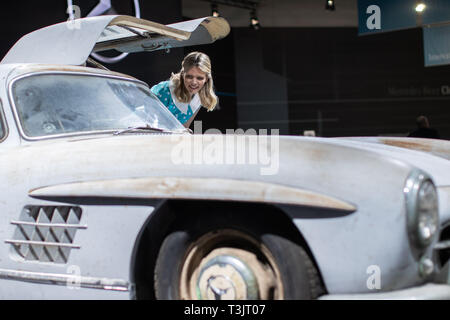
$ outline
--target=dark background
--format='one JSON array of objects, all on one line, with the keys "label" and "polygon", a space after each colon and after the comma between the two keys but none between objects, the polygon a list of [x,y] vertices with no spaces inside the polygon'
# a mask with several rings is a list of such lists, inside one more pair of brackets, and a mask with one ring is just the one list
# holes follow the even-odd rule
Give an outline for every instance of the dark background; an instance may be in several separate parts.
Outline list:
[{"label": "dark background", "polygon": [[[233,28],[229,36],[211,45],[172,50],[168,52],[136,53],[116,64],[105,65],[110,69],[129,74],[152,85],[169,77],[171,73],[179,70],[181,61],[185,54],[197,49],[208,54],[212,59],[215,85],[220,101],[218,109],[212,112],[201,111],[196,120],[202,120],[203,131],[209,128],[228,129],[280,129],[281,134],[302,135],[304,130],[314,130],[318,136],[406,135],[415,128],[415,118],[422,114],[427,115],[433,127],[437,128],[443,138],[450,139],[450,66],[424,67],[421,28],[358,37],[356,28],[345,27],[315,28],[263,28],[256,31],[246,27]],[[38,28],[67,20],[66,8],[67,2],[63,0],[47,0],[43,1],[4,1],[0,7],[1,35],[0,56],[4,56],[11,46],[22,36]],[[181,0],[166,0],[162,1],[140,0],[141,18],[166,24],[197,17],[183,17]],[[113,0],[112,3],[118,14],[134,15],[133,2],[126,0]],[[80,6],[84,17],[98,2],[94,0],[74,0],[72,4]]]}]

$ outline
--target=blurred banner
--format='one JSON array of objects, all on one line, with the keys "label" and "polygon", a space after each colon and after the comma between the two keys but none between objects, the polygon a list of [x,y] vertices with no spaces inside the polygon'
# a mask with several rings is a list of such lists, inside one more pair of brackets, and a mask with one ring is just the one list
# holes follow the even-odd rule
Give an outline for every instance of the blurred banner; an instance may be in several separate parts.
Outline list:
[{"label": "blurred banner", "polygon": [[443,65],[450,64],[450,0],[362,0],[358,0],[358,34],[362,35],[406,29],[419,27],[423,27],[423,36],[424,66],[430,66]]},{"label": "blurred banner", "polygon": [[427,6],[423,13],[423,37],[424,59],[425,66],[434,66],[450,64],[450,0],[427,0]]},{"label": "blurred banner", "polygon": [[425,66],[433,66],[450,64],[450,25],[441,25],[443,26],[424,27],[423,30],[424,56]]},{"label": "blurred banner", "polygon": [[445,23],[450,23],[450,0],[358,0],[358,31],[360,35],[364,34],[397,30],[419,27],[423,25]]}]

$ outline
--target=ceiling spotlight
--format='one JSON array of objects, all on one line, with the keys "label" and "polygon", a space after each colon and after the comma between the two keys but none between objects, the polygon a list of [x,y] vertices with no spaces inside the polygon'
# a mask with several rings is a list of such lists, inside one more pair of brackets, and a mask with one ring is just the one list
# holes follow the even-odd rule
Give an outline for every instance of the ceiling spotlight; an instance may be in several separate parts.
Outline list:
[{"label": "ceiling spotlight", "polygon": [[256,30],[260,29],[260,25],[259,20],[256,13],[256,10],[252,10],[250,13],[250,27]]},{"label": "ceiling spotlight", "polygon": [[333,0],[326,0],[326,2],[325,9],[327,10],[334,11],[335,9],[335,1]]},{"label": "ceiling spotlight", "polygon": [[211,6],[211,15],[214,17],[219,17],[220,15],[218,9],[218,5],[216,3],[212,3]]},{"label": "ceiling spotlight", "polygon": [[424,11],[426,9],[426,5],[423,3],[421,2],[417,4],[415,8],[416,12],[420,13]]}]

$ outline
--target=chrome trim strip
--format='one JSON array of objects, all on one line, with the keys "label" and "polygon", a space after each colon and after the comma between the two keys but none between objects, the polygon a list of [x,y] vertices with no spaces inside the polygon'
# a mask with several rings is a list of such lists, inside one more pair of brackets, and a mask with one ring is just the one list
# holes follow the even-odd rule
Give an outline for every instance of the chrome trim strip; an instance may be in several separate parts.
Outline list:
[{"label": "chrome trim strip", "polygon": [[49,242],[41,241],[21,240],[11,240],[7,239],[9,240],[5,240],[5,243],[13,244],[26,245],[37,245],[48,246],[65,247],[77,249],[81,249],[81,246],[68,243],[63,243]]},{"label": "chrome trim strip", "polygon": [[4,132],[3,136],[0,137],[0,143],[4,141],[5,141],[9,134],[9,129],[4,112],[4,105],[2,100],[0,98],[0,126],[3,125]]},{"label": "chrome trim strip", "polygon": [[0,279],[34,282],[45,284],[64,285],[71,288],[78,287],[118,291],[130,291],[130,286],[129,282],[121,279],[113,279],[94,277],[79,276],[71,274],[61,274],[25,271],[6,269],[0,269]]},{"label": "chrome trim strip", "polygon": [[450,248],[450,240],[445,240],[447,241],[443,241],[436,243],[436,245],[434,246],[434,250],[440,250]]},{"label": "chrome trim strip", "polygon": [[25,225],[29,226],[48,227],[57,227],[70,228],[83,229],[87,229],[87,225],[68,224],[58,223],[38,223],[34,222],[18,221],[12,220],[10,223],[14,225]]}]

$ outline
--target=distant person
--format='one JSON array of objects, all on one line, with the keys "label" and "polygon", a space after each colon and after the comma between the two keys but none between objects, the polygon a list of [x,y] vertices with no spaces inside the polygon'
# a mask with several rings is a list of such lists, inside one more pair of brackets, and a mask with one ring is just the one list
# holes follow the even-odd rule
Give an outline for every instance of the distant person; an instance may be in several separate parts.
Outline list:
[{"label": "distant person", "polygon": [[408,137],[429,138],[439,139],[440,137],[438,131],[435,129],[430,127],[428,119],[426,116],[420,115],[422,116],[417,117],[416,121],[417,129],[409,134]]}]

